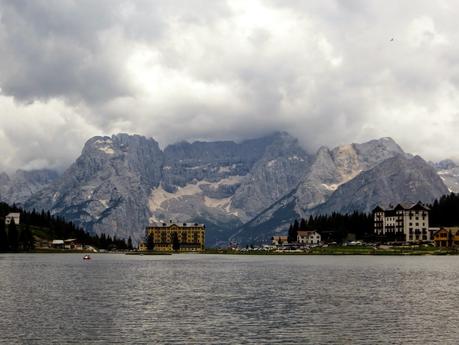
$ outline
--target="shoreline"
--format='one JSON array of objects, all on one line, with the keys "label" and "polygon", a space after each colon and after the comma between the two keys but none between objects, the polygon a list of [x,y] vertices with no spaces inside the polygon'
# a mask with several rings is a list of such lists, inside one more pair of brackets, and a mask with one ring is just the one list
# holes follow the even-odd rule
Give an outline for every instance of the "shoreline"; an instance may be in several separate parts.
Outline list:
[{"label": "shoreline", "polygon": [[87,254],[102,255],[106,254],[117,255],[140,256],[160,256],[183,255],[191,254],[196,255],[221,255],[244,256],[458,256],[459,253],[455,252],[420,253],[400,252],[353,253],[348,252],[324,253],[242,253],[220,252],[185,253],[133,253],[111,252],[105,253],[83,252],[56,252],[31,251],[27,252],[0,252],[0,255],[7,254],[54,254],[58,255],[73,254]]}]

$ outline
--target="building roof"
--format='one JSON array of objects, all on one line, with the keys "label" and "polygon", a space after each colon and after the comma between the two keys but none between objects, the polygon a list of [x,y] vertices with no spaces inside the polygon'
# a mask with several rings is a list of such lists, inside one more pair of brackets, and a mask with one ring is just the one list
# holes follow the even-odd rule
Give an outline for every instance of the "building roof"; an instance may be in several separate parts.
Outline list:
[{"label": "building roof", "polygon": [[60,244],[64,244],[64,241],[62,240],[53,240],[52,242],[53,246],[55,243],[56,245]]},{"label": "building roof", "polygon": [[400,203],[395,206],[391,205],[390,205],[386,207],[378,205],[373,211],[373,212],[384,211],[384,212],[398,210],[424,210],[428,211],[431,209],[420,201],[416,203]]},{"label": "building roof", "polygon": [[439,233],[444,232],[450,233],[449,234],[458,236],[459,234],[459,228],[457,227],[441,227],[441,228],[433,233],[433,236],[435,236]]},{"label": "building roof", "polygon": [[20,213],[14,212],[15,213],[10,213],[5,217],[12,217],[16,218],[20,217]]},{"label": "building roof", "polygon": [[205,225],[204,224],[196,223],[183,223],[170,221],[169,223],[164,222],[162,223],[152,223],[148,226],[151,227],[162,227],[166,228],[168,227],[175,226],[184,228],[199,227],[205,227]]},{"label": "building roof", "polygon": [[379,205],[377,206],[373,209],[373,213],[378,212],[384,211],[384,209],[380,206]]},{"label": "building roof", "polygon": [[300,230],[297,232],[298,236],[304,237],[309,236],[314,234],[318,234],[317,231],[311,230]]}]

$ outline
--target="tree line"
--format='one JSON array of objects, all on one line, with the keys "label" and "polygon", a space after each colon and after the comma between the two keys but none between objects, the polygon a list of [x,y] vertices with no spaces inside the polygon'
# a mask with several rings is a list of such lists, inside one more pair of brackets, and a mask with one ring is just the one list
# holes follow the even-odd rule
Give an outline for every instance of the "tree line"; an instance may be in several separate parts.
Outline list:
[{"label": "tree line", "polygon": [[[288,232],[288,242],[296,242],[298,230],[314,230],[321,234],[322,239],[328,242],[333,242],[341,243],[347,238],[349,234],[354,234],[356,239],[363,240],[374,240],[374,236],[373,232],[374,222],[373,214],[369,213],[354,212],[347,214],[334,213],[327,215],[323,215],[311,216],[307,219],[295,220],[290,226]],[[459,226],[459,194],[451,193],[436,200],[431,204],[427,205],[430,209],[430,214],[429,218],[431,227],[442,227]]]},{"label": "tree line", "polygon": [[[92,246],[99,249],[104,249],[108,250],[117,249],[121,250],[132,249],[132,240],[129,236],[128,240],[118,238],[103,234],[99,235],[94,234],[90,234],[83,229],[72,222],[67,222],[61,217],[52,215],[48,212],[43,211],[39,212],[35,210],[27,211],[20,208],[15,205],[11,206],[5,203],[0,203],[0,251],[4,252],[9,251],[26,251],[34,249],[35,243],[33,231],[39,230],[49,239],[75,239],[80,243]],[[5,226],[5,216],[11,213],[20,213],[20,225],[13,222]]]},{"label": "tree line", "polygon": [[355,212],[348,214],[333,213],[328,215],[323,215],[311,216],[306,219],[295,220],[289,227],[288,234],[288,242],[296,242],[298,231],[317,231],[321,236],[322,240],[329,242],[334,242],[341,243],[347,238],[349,234],[354,234],[356,238],[361,239],[369,238],[373,232],[373,218],[371,214],[359,212]]},{"label": "tree line", "polygon": [[459,194],[451,193],[450,194],[443,196],[439,199],[434,201],[430,206],[430,225],[433,227],[444,227],[459,226]]}]

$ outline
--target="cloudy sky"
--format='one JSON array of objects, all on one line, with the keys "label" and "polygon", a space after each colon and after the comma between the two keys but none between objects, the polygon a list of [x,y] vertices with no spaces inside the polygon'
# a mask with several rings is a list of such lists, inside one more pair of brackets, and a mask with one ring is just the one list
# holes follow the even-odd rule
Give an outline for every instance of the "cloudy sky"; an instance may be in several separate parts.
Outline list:
[{"label": "cloudy sky", "polygon": [[459,31],[457,25],[459,6],[456,1],[414,0],[410,1],[334,0],[301,1],[273,0],[147,0],[143,1],[63,0],[0,0],[0,170],[49,167],[62,169],[75,160],[88,137],[122,132],[136,133],[154,137],[163,146],[179,140],[241,139],[263,135],[276,130],[285,130],[298,137],[309,150],[314,151],[319,146],[362,141],[376,137],[391,136],[407,151],[420,154],[428,159],[459,158]]}]

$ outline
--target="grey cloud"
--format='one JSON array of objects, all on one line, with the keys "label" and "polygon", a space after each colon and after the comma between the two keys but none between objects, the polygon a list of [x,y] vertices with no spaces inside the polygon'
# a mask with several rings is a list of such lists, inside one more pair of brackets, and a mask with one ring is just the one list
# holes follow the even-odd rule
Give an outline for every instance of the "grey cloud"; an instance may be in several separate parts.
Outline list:
[{"label": "grey cloud", "polygon": [[[153,136],[163,145],[182,139],[241,139],[265,134],[274,130],[286,130],[297,136],[311,152],[319,146],[367,140],[378,136],[392,136],[407,149],[433,159],[459,156],[454,147],[459,144],[453,130],[459,99],[457,95],[459,50],[456,20],[459,11],[454,1],[432,2],[427,0],[386,3],[370,0],[338,1],[334,0],[314,1],[166,1],[0,1],[0,88],[0,110],[7,109],[0,117],[15,116],[31,118],[36,107],[51,134],[45,138],[28,126],[4,133],[0,140],[18,148],[10,164],[20,167],[36,164],[65,165],[75,158],[85,139],[91,135],[124,131]],[[434,139],[441,135],[450,139],[442,143]],[[53,142],[61,143],[61,151],[52,148]],[[29,137],[36,144],[25,143]]]}]

